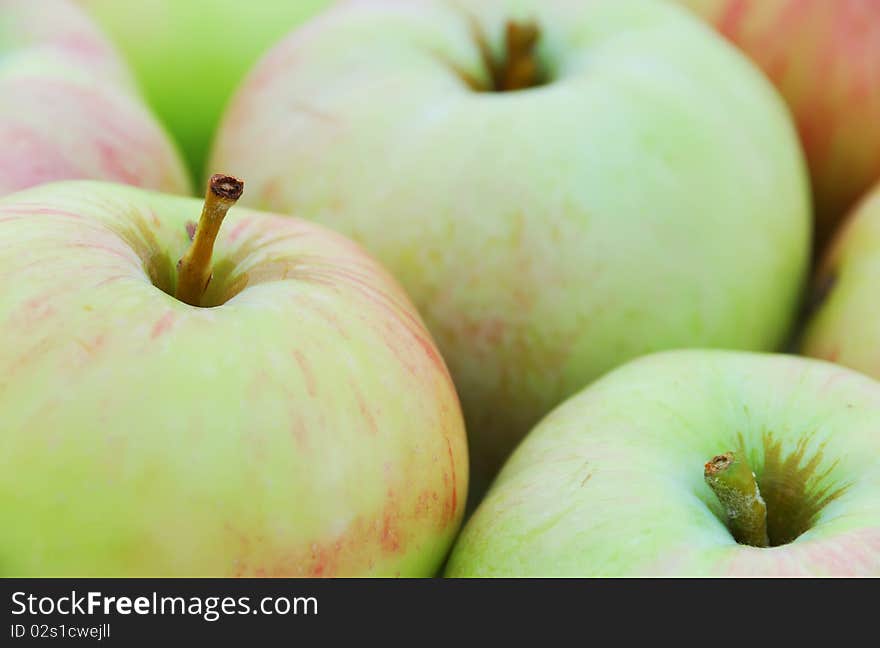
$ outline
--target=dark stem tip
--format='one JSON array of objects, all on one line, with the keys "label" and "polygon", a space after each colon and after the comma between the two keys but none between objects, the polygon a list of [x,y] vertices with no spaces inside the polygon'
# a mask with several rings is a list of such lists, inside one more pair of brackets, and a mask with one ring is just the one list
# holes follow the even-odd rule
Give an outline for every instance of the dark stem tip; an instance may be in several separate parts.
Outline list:
[{"label": "dark stem tip", "polygon": [[731,451],[714,457],[704,465],[704,475],[709,476],[714,475],[727,469],[734,461],[734,455]]},{"label": "dark stem tip", "polygon": [[238,200],[243,193],[244,185],[243,181],[235,177],[222,174],[213,174],[210,180],[210,191],[215,195],[221,198],[233,201]]}]

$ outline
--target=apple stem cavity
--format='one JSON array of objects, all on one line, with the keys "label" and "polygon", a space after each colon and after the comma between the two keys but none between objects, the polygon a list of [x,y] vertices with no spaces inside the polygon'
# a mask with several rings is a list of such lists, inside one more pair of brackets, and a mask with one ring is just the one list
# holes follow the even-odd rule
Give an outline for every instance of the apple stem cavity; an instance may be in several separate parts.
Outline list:
[{"label": "apple stem cavity", "polygon": [[244,186],[244,182],[234,177],[216,173],[210,179],[202,212],[194,233],[190,234],[192,244],[177,263],[178,279],[175,297],[179,300],[192,306],[199,306],[212,277],[212,255],[215,241],[221,225],[229,209],[235,204],[242,194]]},{"label": "apple stem cavity", "polygon": [[540,29],[534,21],[517,22],[512,20],[507,22],[505,31],[506,59],[502,64],[496,67],[494,76],[496,89],[501,92],[510,92],[533,87],[540,84],[540,75],[536,49],[540,36]]},{"label": "apple stem cavity", "polygon": [[712,458],[704,467],[704,478],[725,509],[728,527],[736,541],[740,544],[756,547],[769,547],[767,527],[767,508],[759,490],[755,475],[746,460],[731,451]]}]

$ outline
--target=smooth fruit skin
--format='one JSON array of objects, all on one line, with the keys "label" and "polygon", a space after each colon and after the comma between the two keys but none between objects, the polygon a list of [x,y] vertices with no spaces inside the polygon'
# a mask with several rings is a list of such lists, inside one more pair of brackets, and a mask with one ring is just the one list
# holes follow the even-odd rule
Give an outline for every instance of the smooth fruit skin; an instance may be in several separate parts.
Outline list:
[{"label": "smooth fruit skin", "polygon": [[876,63],[880,58],[880,4],[874,0],[678,0],[717,27],[722,34],[738,46],[758,64],[781,92],[794,115],[811,170],[819,243],[827,242],[850,209],[880,177],[880,67]]},{"label": "smooth fruit skin", "polygon": [[880,300],[877,295],[880,284],[880,184],[863,201],[850,217],[824,258],[814,281],[814,308],[807,322],[801,342],[801,353],[824,359],[851,367],[876,378],[880,378]]},{"label": "smooth fruit skin", "polygon": [[[790,356],[692,350],[661,353],[634,361],[602,379],[552,412],[517,449],[459,538],[448,563],[447,576],[715,577],[880,576],[880,383],[832,364]],[[828,498],[805,532],[789,544],[762,549],[738,545],[726,528],[720,504],[703,479],[703,464],[717,454],[744,447],[772,515],[772,496],[805,484],[804,498]],[[770,465],[788,467],[770,484]]]},{"label": "smooth fruit skin", "polygon": [[0,200],[0,421],[0,576],[430,576],[440,567],[459,525],[467,493],[467,451],[462,416],[449,375],[417,313],[396,283],[356,245],[333,233],[300,220],[233,207],[219,235],[208,303],[223,305],[201,309],[182,304],[152,283],[172,289],[174,264],[188,245],[186,222],[199,217],[200,202],[109,184],[73,181],[30,190]]},{"label": "smooth fruit skin", "polygon": [[111,45],[82,11],[65,0],[0,0],[0,196],[47,182],[69,179],[92,179],[119,182],[172,193],[189,194],[190,182],[180,156],[166,133],[137,96],[133,82]]},{"label": "smooth fruit skin", "polygon": [[519,439],[553,406],[618,364],[649,351],[685,346],[775,349],[786,337],[803,283],[809,248],[809,197],[804,163],[787,111],[773,89],[741,55],[680,8],[652,2],[508,2],[489,0],[470,7],[497,49],[506,19],[536,17],[543,30],[540,52],[556,79],[543,87],[511,93],[474,92],[455,70],[486,79],[468,15],[442,1],[366,0],[339,4],[281,43],[254,70],[234,98],[218,136],[212,165],[249,179],[248,204],[315,219],[359,240],[397,276],[420,310],[448,362],[463,402],[476,478],[492,476]]},{"label": "smooth fruit skin", "polygon": [[76,0],[90,12],[122,51],[132,66],[148,102],[181,145],[188,163],[196,178],[202,177],[210,143],[226,103],[247,72],[264,52],[289,31],[331,3],[331,0],[140,0],[133,2],[114,0]]}]

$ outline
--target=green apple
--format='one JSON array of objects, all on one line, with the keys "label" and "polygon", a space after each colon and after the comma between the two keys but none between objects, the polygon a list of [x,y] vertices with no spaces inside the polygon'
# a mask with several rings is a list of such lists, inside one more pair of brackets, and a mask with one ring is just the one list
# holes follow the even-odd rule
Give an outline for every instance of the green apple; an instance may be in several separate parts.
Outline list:
[{"label": "green apple", "polygon": [[179,142],[194,174],[201,177],[210,142],[226,103],[241,79],[263,52],[292,28],[330,4],[331,0],[261,0],[250,2],[239,0],[140,0],[133,2],[114,0],[76,0],[88,9],[122,50],[133,67],[148,101]]},{"label": "green apple", "polygon": [[722,34],[738,46],[756,62],[780,90],[794,115],[810,167],[816,210],[818,243],[826,242],[851,208],[880,176],[880,130],[876,126],[880,118],[880,66],[875,64],[880,57],[880,3],[872,0],[677,0],[717,27]]},{"label": "green apple", "polygon": [[0,196],[46,182],[67,179],[91,179],[121,182],[173,193],[189,193],[190,185],[181,157],[165,132],[137,95],[131,78],[112,46],[82,11],[66,0],[0,0]]},{"label": "green apple", "polygon": [[[183,269],[192,258],[188,233],[200,209],[199,202],[118,185],[82,181],[46,185],[0,199],[0,421],[0,576],[429,576],[438,569],[459,526],[467,493],[467,454],[462,415],[448,372],[429,335],[403,291],[378,264],[347,239],[305,221],[233,208],[212,252],[213,277],[196,307],[178,300],[177,259]],[[202,218],[191,251],[214,226]]]},{"label": "green apple", "polygon": [[[634,361],[603,378],[547,416],[514,453],[459,538],[448,563],[448,576],[561,576],[565,577],[880,576],[880,383],[829,363],[789,356],[722,351],[689,350],[660,353]],[[709,474],[729,458],[728,451],[740,458],[742,471],[763,508],[764,545],[736,542],[736,520],[707,482]]]},{"label": "green apple", "polygon": [[839,363],[880,379],[880,302],[877,291],[880,284],[880,184],[863,201],[850,217],[831,246],[818,269],[814,285],[813,309],[807,322],[801,342],[801,350],[803,354]]},{"label": "green apple", "polygon": [[804,279],[809,250],[810,206],[805,165],[789,115],[774,89],[743,56],[681,8],[645,1],[598,2],[485,0],[465,11],[446,1],[364,1],[338,4],[278,45],[251,73],[228,108],[216,144],[212,164],[249,178],[249,205],[309,216],[360,241],[392,271],[414,299],[448,362],[463,401],[476,479],[492,475],[519,439],[553,406],[615,366],[646,352],[684,346],[773,350],[787,337]]}]

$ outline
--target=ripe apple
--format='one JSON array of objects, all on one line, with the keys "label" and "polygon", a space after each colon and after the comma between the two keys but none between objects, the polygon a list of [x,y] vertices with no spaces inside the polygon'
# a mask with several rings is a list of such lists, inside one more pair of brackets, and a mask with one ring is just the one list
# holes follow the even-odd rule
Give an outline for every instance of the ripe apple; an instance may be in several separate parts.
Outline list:
[{"label": "ripe apple", "polygon": [[201,177],[210,143],[225,105],[241,79],[264,51],[290,30],[329,4],[332,0],[260,0],[256,2],[237,0],[139,0],[135,2],[122,2],[118,0],[76,0],[94,16],[124,53],[132,66],[150,104],[177,139],[196,177]]},{"label": "ripe apple", "polygon": [[460,524],[467,488],[467,451],[460,407],[444,363],[409,300],[380,266],[347,239],[302,220],[233,208],[213,251],[213,279],[194,307],[177,299],[177,258],[182,271],[205,251],[203,235],[216,235],[218,209],[206,209],[189,253],[188,220],[198,216],[199,202],[107,183],[81,181],[46,185],[0,199],[0,326],[0,576],[276,576],[431,575],[438,569]]},{"label": "ripe apple", "polygon": [[179,154],[161,126],[136,95],[133,82],[109,43],[81,10],[65,0],[0,0],[0,196],[49,181],[67,179],[95,179],[126,183],[182,195],[190,191],[189,180]]},{"label": "ripe apple", "polygon": [[[0,50],[3,58],[12,57],[16,67],[24,65],[36,67],[41,64],[45,67],[55,67],[60,63],[88,69],[90,74],[98,75],[114,83],[133,87],[133,79],[114,48],[89,16],[69,0],[40,0],[40,4],[27,0],[0,0]],[[23,49],[26,56],[15,56]]]},{"label": "ripe apple", "polygon": [[280,43],[253,71],[234,98],[219,132],[212,164],[249,178],[248,204],[311,217],[360,241],[396,275],[418,306],[450,366],[464,404],[476,479],[491,476],[519,439],[553,406],[614,366],[649,351],[684,346],[771,350],[788,335],[808,260],[810,218],[807,176],[792,123],[776,91],[744,57],[680,8],[652,2],[519,2],[487,0],[464,9],[439,1],[367,0],[338,4]]},{"label": "ripe apple", "polygon": [[829,249],[817,272],[814,287],[813,311],[806,325],[801,345],[803,354],[839,363],[880,379],[880,301],[877,296],[880,283],[880,184],[863,201],[854,212]]},{"label": "ripe apple", "polygon": [[737,45],[757,63],[780,90],[794,114],[811,171],[816,211],[818,243],[826,242],[848,211],[880,176],[880,67],[876,63],[880,58],[880,2],[870,0],[679,0],[718,28],[720,32]]},{"label": "ripe apple", "polygon": [[[790,356],[718,351],[670,351],[639,359],[613,372],[549,414],[516,450],[458,540],[448,565],[448,576],[716,577],[725,576],[880,576],[880,383],[832,364]],[[729,515],[723,492],[708,484],[712,472],[729,463],[732,454],[739,459],[742,477],[764,509],[762,541],[737,543],[735,532],[739,517]]]}]

